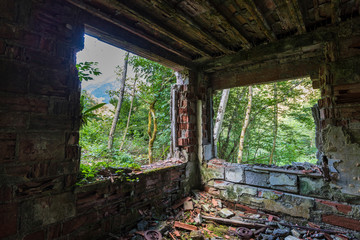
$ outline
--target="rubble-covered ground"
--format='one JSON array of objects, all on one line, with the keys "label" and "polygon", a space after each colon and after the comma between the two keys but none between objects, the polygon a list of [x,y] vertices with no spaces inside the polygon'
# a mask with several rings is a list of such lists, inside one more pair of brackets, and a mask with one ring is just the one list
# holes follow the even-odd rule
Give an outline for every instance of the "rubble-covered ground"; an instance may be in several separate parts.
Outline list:
[{"label": "rubble-covered ground", "polygon": [[202,240],[207,239],[213,240],[228,239],[248,239],[287,240],[308,239],[319,240],[323,239],[330,240],[337,240],[360,239],[360,233],[351,232],[346,230],[335,228],[325,228],[310,222],[305,226],[301,226],[287,222],[274,215],[258,211],[243,205],[223,201],[205,192],[193,191],[191,196],[183,199],[168,209],[163,213],[157,213],[155,206],[153,210],[145,211],[139,211],[143,218],[138,224],[136,228],[125,234],[121,235],[109,233],[108,240],[115,239],[125,240],[129,239],[133,240],[182,239]]}]

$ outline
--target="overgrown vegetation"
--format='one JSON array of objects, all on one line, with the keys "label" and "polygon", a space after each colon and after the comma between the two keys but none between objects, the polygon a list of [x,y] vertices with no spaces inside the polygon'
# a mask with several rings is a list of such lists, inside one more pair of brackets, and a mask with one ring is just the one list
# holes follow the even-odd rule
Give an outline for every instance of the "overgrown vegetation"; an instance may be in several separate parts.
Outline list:
[{"label": "overgrown vegetation", "polygon": [[[116,130],[114,136],[112,148],[108,147],[109,132],[112,124],[115,109],[118,103],[119,90],[114,89],[106,93],[111,97],[110,104],[98,103],[96,99],[86,91],[82,91],[81,101],[82,115],[82,125],[80,133],[80,145],[82,149],[81,162],[82,182],[95,181],[98,172],[110,168],[138,168],[142,165],[167,158],[169,151],[171,126],[170,125],[170,88],[175,82],[174,72],[157,63],[135,56],[130,56],[129,63],[136,72],[136,79],[127,78]],[[218,138],[218,157],[231,162],[238,161],[240,135],[243,129],[245,115],[248,114],[248,125],[243,133],[242,156],[241,163],[258,163],[282,165],[297,161],[314,162],[316,149],[314,140],[315,128],[311,113],[311,107],[319,97],[317,92],[312,89],[310,79],[298,79],[290,81],[264,85],[257,85],[252,87],[252,101],[249,102],[248,87],[237,88],[231,89],[220,134]],[[78,65],[79,77],[82,81],[92,81],[93,77],[100,74],[95,63],[82,63]],[[218,107],[221,96],[220,90],[214,97],[214,111]],[[117,67],[117,77],[121,77],[122,69]],[[251,104],[251,111],[245,110]]]},{"label": "overgrown vegetation", "polygon": [[[243,163],[256,163],[269,164],[271,152],[273,151],[273,164],[280,165],[290,164],[293,162],[316,162],[315,155],[316,151],[315,140],[315,127],[311,111],[311,107],[316,103],[319,98],[319,92],[312,89],[310,78],[304,78],[273,84],[257,85],[253,86],[253,92],[249,125],[244,137]],[[219,157],[231,162],[236,162],[238,155],[238,150],[240,135],[243,125],[246,109],[248,102],[248,87],[240,87],[231,89],[223,123],[221,132],[218,141],[218,153]],[[217,109],[222,92],[218,92],[214,98],[214,109]]]}]

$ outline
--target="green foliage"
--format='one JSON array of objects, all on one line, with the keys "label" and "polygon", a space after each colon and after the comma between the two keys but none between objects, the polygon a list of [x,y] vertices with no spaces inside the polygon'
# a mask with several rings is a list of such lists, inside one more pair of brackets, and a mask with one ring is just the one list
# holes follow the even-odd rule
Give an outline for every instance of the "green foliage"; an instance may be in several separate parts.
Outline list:
[{"label": "green foliage", "polygon": [[[316,150],[315,143],[315,127],[311,112],[311,107],[319,98],[318,92],[312,89],[310,79],[297,79],[289,81],[277,83],[278,121],[278,129],[274,159],[274,163],[278,165],[290,164],[291,162],[300,161],[316,162],[315,157]],[[269,162],[269,158],[273,144],[274,132],[274,108],[275,104],[273,84],[254,86],[254,91],[252,109],[250,116],[250,123],[245,137],[245,141],[243,163],[259,163],[266,164]],[[239,140],[241,130],[247,101],[246,95],[247,87],[231,89],[221,133],[218,142],[218,153],[219,157],[235,163],[237,157]],[[221,96],[221,91],[214,98],[214,109],[217,109]]]},{"label": "green foliage", "polygon": [[93,76],[98,76],[102,74],[96,66],[99,64],[96,62],[81,62],[75,65],[78,70],[78,76],[80,81],[86,81],[93,80]]}]

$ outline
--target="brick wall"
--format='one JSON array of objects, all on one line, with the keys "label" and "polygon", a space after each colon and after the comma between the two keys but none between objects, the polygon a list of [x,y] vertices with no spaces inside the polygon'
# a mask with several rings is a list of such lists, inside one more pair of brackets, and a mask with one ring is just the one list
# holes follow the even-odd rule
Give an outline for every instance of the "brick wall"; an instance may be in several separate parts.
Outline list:
[{"label": "brick wall", "polygon": [[140,182],[128,183],[117,182],[111,183],[107,181],[82,187],[75,186],[80,160],[78,141],[80,85],[75,64],[75,53],[83,48],[84,27],[80,22],[77,10],[61,0],[1,0],[0,8],[0,153],[0,238],[5,240],[16,239],[95,239],[109,231],[121,231],[132,225],[139,217],[138,209],[150,208],[152,206],[166,207],[182,195],[185,165],[170,168],[139,175]]},{"label": "brick wall", "polygon": [[[3,0],[0,4],[0,72],[1,76],[0,87],[0,148],[1,152],[0,161],[0,238],[11,239],[20,239],[40,225],[73,215],[73,206],[69,205],[60,216],[39,216],[39,218],[47,219],[44,223],[27,221],[34,215],[39,214],[39,209],[48,207],[49,211],[60,206],[55,202],[72,197],[66,192],[75,184],[79,161],[78,133],[79,123],[79,83],[75,66],[75,53],[83,47],[83,27],[77,23],[77,13],[61,1],[41,1]],[[31,211],[26,209],[37,202],[39,203]],[[39,237],[42,233],[34,233]],[[35,237],[31,239],[43,239]]]}]

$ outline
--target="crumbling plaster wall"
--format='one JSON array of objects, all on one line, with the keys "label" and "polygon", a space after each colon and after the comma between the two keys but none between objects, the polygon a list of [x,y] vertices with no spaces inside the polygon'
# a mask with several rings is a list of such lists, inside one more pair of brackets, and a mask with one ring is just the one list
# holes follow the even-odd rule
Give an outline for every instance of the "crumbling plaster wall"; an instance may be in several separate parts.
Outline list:
[{"label": "crumbling plaster wall", "polygon": [[78,239],[96,239],[110,232],[119,232],[133,226],[140,217],[138,209],[148,209],[157,205],[159,211],[170,206],[183,195],[186,164],[149,172],[138,175],[139,181],[129,182],[118,180],[114,182],[109,180],[84,186],[76,186],[80,160],[79,138],[80,86],[75,65],[76,52],[83,48],[84,25],[81,19],[81,13],[74,7],[61,0],[0,0],[0,153],[0,239],[8,240]]}]

